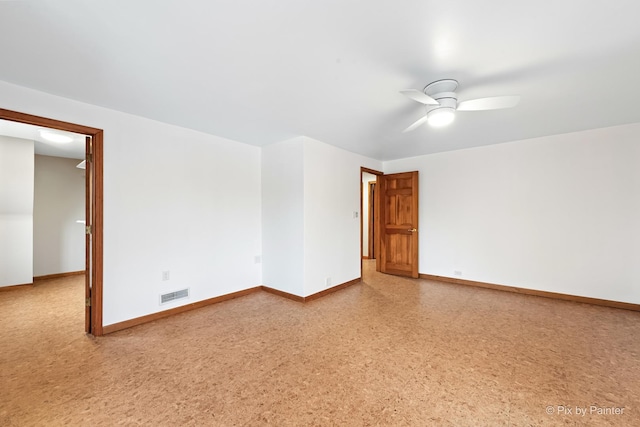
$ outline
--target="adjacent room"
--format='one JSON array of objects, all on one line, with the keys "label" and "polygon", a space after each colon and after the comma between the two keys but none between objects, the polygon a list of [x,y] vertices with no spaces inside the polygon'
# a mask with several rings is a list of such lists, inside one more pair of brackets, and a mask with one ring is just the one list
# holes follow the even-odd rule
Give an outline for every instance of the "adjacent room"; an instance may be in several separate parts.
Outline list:
[{"label": "adjacent room", "polygon": [[634,100],[640,98],[640,48],[639,3],[625,0],[605,3],[570,0],[546,8],[534,3],[406,1],[333,2],[277,1],[109,2],[0,1],[0,326],[0,426],[78,425],[386,425],[437,426],[640,425],[640,267],[640,112]]}]

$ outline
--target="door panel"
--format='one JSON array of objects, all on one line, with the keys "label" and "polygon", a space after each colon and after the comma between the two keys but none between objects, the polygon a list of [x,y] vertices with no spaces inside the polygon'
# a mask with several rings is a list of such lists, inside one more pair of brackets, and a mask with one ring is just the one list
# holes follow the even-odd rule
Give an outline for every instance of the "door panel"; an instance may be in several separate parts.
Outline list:
[{"label": "door panel", "polygon": [[379,265],[380,272],[417,278],[418,274],[418,171],[378,176],[379,212],[378,216],[380,233],[380,260]]}]

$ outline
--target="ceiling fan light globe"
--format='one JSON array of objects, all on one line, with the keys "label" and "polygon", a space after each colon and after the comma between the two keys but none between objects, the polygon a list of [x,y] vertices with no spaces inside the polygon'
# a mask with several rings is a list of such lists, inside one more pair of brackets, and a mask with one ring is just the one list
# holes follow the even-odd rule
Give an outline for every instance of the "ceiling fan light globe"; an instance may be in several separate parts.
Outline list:
[{"label": "ceiling fan light globe", "polygon": [[430,126],[435,127],[442,127],[446,126],[450,124],[454,121],[455,117],[455,110],[452,108],[437,108],[437,109],[430,111],[427,116],[428,116],[427,121]]}]

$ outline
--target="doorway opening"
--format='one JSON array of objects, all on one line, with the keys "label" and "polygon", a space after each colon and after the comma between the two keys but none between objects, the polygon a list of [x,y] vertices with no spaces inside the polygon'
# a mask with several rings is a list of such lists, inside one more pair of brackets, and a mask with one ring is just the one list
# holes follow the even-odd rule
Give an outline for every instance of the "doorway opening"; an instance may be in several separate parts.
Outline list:
[{"label": "doorway opening", "polygon": [[85,332],[100,337],[103,333],[102,321],[103,271],[103,130],[95,128],[4,109],[0,109],[0,119],[68,132],[86,135],[86,153],[85,210],[86,243],[85,248]]},{"label": "doorway opening", "polygon": [[376,228],[376,185],[377,177],[384,174],[383,172],[361,167],[360,182],[360,205],[361,209],[360,222],[361,227],[360,240],[361,253],[360,254],[360,275],[362,278],[363,264],[363,260],[370,259],[376,259],[378,249]]}]

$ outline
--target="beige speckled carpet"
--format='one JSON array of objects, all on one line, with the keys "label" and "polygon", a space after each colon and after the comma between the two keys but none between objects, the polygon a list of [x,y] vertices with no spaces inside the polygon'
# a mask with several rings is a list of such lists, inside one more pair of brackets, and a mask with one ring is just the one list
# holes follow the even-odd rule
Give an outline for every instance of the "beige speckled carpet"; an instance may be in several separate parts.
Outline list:
[{"label": "beige speckled carpet", "polygon": [[362,283],[303,305],[265,292],[257,293],[94,339],[83,334],[83,277],[53,280],[31,288],[0,292],[0,426],[85,426],[108,425],[191,426],[377,426],[516,426],[559,425],[640,426],[640,313],[422,280],[404,279],[375,273],[367,261]]}]

